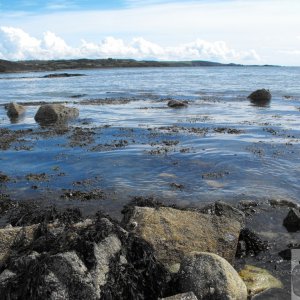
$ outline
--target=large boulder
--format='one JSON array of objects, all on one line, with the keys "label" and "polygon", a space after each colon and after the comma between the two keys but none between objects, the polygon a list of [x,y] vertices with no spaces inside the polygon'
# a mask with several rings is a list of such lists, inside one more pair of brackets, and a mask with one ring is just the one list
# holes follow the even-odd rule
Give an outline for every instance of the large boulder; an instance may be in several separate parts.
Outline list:
[{"label": "large boulder", "polygon": [[271,100],[272,96],[269,90],[264,89],[260,89],[251,93],[248,97],[253,104],[260,106],[264,106],[268,104]]},{"label": "large boulder", "polygon": [[155,254],[159,261],[169,270],[174,273],[179,270],[181,260],[189,253],[193,251],[202,251],[216,253],[231,262],[234,261],[238,240],[242,224],[235,219],[231,219],[224,216],[220,216],[201,213],[196,211],[187,211],[166,207],[155,208],[143,207],[135,207],[128,212],[129,216],[124,217],[127,221],[127,228],[148,242],[154,248]]},{"label": "large boulder", "polygon": [[7,114],[9,118],[17,118],[24,114],[26,110],[25,107],[14,102],[10,103],[9,103],[6,108],[7,108]]},{"label": "large boulder", "polygon": [[189,291],[193,291],[199,300],[213,299],[228,300],[247,300],[247,289],[244,283],[235,270],[225,259],[215,254],[203,252],[193,252],[184,259],[183,259],[179,273],[179,287],[182,292]]},{"label": "large boulder", "polygon": [[70,119],[74,119],[74,118],[78,117],[79,113],[78,109],[64,106],[65,105],[59,104],[48,104],[40,106],[35,116],[35,120],[42,125],[45,124],[45,125],[60,122],[65,122]]},{"label": "large boulder", "polygon": [[253,266],[249,265],[246,265],[244,269],[239,272],[239,274],[245,283],[247,287],[248,293],[249,296],[253,296],[259,293],[272,288],[281,288],[283,287],[282,283],[268,272],[267,270]]}]

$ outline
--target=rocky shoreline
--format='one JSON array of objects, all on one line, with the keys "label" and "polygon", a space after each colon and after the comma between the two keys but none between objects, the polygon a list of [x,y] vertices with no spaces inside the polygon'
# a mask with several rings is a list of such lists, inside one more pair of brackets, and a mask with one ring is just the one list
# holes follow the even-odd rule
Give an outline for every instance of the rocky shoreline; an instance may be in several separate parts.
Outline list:
[{"label": "rocky shoreline", "polygon": [[[0,208],[1,217],[5,217],[6,221],[0,230],[0,293],[6,299],[209,299],[289,299],[290,295],[289,255],[290,248],[300,248],[300,244],[284,245],[282,240],[275,244],[276,238],[267,236],[266,232],[259,232],[252,226],[258,214],[287,215],[292,210],[299,211],[299,206],[293,202],[272,201],[271,203],[241,202],[235,207],[223,202],[217,202],[201,208],[180,208],[175,205],[165,205],[153,199],[136,198],[123,208],[123,218],[121,222],[117,221],[100,211],[84,218],[79,208],[59,210],[55,207],[42,207],[37,204],[23,202],[18,203],[2,197]],[[176,297],[170,297],[177,294],[183,294]]]},{"label": "rocky shoreline", "polygon": [[[91,189],[90,178],[72,183],[73,188],[61,191],[60,199],[82,201],[99,200],[94,206],[95,210],[89,213],[83,212],[84,204],[80,207],[73,203],[62,207],[48,205],[44,198],[39,202],[26,199],[19,201],[10,196],[10,182],[24,179],[34,192],[40,189],[39,185],[55,177],[60,178],[66,176],[58,166],[53,166],[53,173],[28,173],[21,179],[0,172],[0,187],[8,187],[0,192],[0,293],[4,299],[149,299],[196,299],[200,300],[215,299],[290,299],[291,273],[291,249],[300,249],[300,205],[287,200],[243,200],[242,196],[235,204],[219,201],[196,206],[167,203],[155,198],[134,197],[122,210],[122,219],[118,220],[100,210],[100,200],[113,200],[95,183],[96,189]],[[26,112],[27,106],[42,106],[36,110],[35,119],[41,127],[15,130],[1,128],[0,150],[30,151],[33,141],[42,141],[48,137],[55,137],[55,144],[59,148],[56,137],[65,137],[67,141],[66,147],[86,148],[91,152],[123,148],[134,141],[129,128],[129,139],[120,138],[110,143],[94,144],[96,134],[109,127],[89,128],[82,126],[70,126],[66,123],[79,115],[79,109],[65,106],[61,103],[41,103],[33,104],[29,102],[23,106],[12,102],[5,105],[8,115],[12,120],[21,118]],[[241,134],[241,129],[220,127],[210,128],[181,127],[175,125],[147,129],[147,134],[156,137],[165,131],[171,134],[180,131],[202,136],[211,131],[220,134]],[[262,89],[248,95],[252,105],[267,106],[271,100],[270,91]],[[157,148],[150,151],[151,155],[165,153],[180,142],[170,138],[148,144]],[[184,109],[190,105],[187,101],[164,99],[164,109]],[[213,184],[212,179],[225,177],[227,170],[216,172],[203,173],[201,178]],[[116,100],[104,99],[79,101],[86,105],[114,104]],[[170,187],[177,190],[185,188],[180,182],[171,182]],[[118,99],[119,103],[127,103],[125,99]],[[77,186],[84,186],[84,190],[76,189]],[[180,153],[189,151],[183,147]]]}]

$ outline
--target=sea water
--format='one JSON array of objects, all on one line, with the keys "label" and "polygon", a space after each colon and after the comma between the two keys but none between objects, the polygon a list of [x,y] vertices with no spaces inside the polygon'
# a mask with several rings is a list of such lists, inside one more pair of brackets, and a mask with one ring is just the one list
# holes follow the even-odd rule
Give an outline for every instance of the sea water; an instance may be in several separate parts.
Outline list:
[{"label": "sea water", "polygon": [[[35,122],[34,116],[39,106],[32,104],[27,107],[26,116],[13,124],[7,116],[3,104],[11,102],[64,102],[79,109],[80,117],[69,124],[70,132],[58,135],[32,135],[24,137],[28,147],[20,147],[14,143],[7,149],[0,150],[0,171],[12,179],[7,183],[0,183],[1,192],[9,194],[13,199],[50,199],[54,203],[71,206],[76,202],[62,197],[64,191],[101,189],[106,197],[78,203],[83,207],[101,208],[108,211],[117,211],[134,196],[152,196],[163,201],[170,201],[185,205],[195,205],[220,199],[230,201],[245,199],[286,199],[300,202],[299,192],[300,158],[300,68],[284,67],[196,67],[192,68],[135,68],[64,71],[70,73],[80,73],[87,76],[60,78],[42,78],[47,72],[0,74],[0,127],[13,130],[28,129],[39,132],[48,130]],[[268,106],[262,107],[252,105],[247,97],[253,91],[261,88],[271,89],[272,99]],[[87,131],[91,138],[82,143],[71,143],[77,127]],[[168,108],[167,104],[170,99],[188,100],[187,108],[177,109]],[[28,180],[28,175],[45,173],[47,179],[35,182]]]}]

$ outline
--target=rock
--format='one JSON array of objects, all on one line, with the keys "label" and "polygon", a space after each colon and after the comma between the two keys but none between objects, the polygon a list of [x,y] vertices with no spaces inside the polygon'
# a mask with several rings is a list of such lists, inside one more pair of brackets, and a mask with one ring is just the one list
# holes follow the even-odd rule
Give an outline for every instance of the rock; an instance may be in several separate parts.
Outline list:
[{"label": "rock", "polygon": [[23,244],[30,244],[30,242],[34,240],[34,235],[38,227],[38,225],[31,225],[33,226],[20,227],[4,228],[0,229],[0,266],[2,265],[9,256],[11,252],[12,247],[21,240]]},{"label": "rock", "polygon": [[294,208],[299,210],[300,209],[300,205],[299,204],[295,202],[290,200],[280,199],[271,199],[273,200],[269,200],[270,205],[276,207],[285,207]]},{"label": "rock", "polygon": [[169,106],[167,107],[174,108],[178,108],[187,107],[188,103],[186,101],[170,100],[167,105]]},{"label": "rock", "polygon": [[78,74],[62,73],[52,73],[54,74],[49,74],[41,77],[44,78],[57,78],[66,77],[70,77],[85,76],[84,74]]},{"label": "rock", "polygon": [[251,298],[251,300],[291,300],[291,295],[287,292],[282,289],[275,288],[271,288],[273,289],[270,289],[258,294]]},{"label": "rock", "polygon": [[166,207],[153,208],[145,207],[134,207],[128,214],[124,216],[124,220],[128,220],[127,228],[149,243],[154,249],[156,257],[168,270],[172,270],[174,265],[178,265],[181,261],[189,252],[198,251],[212,252],[217,254],[232,262],[234,261],[238,239],[241,228],[241,224],[235,220],[222,216],[211,215],[193,211],[187,211]]},{"label": "rock", "polygon": [[25,107],[16,103],[9,103],[7,107],[7,114],[9,118],[17,118],[23,114],[24,114],[26,110]]},{"label": "rock", "polygon": [[10,180],[8,176],[2,173],[0,173],[0,183],[7,182]]},{"label": "rock", "polygon": [[179,273],[179,287],[182,292],[189,291],[193,291],[199,300],[210,299],[247,300],[247,289],[244,283],[235,270],[225,259],[215,254],[203,252],[192,252],[190,255],[183,259]]},{"label": "rock", "polygon": [[267,270],[259,268],[254,266],[248,265],[246,265],[244,269],[239,272],[239,274],[245,283],[247,287],[248,293],[249,296],[253,296],[259,293],[272,288],[282,288],[283,286],[281,282],[270,274]]},{"label": "rock", "polygon": [[101,286],[104,286],[106,283],[106,277],[109,271],[109,267],[110,259],[116,255],[120,251],[122,246],[121,242],[116,235],[110,235],[98,244],[94,245],[95,266],[91,272],[94,284],[96,288],[97,296],[100,297],[101,290]]},{"label": "rock", "polygon": [[239,240],[237,248],[236,257],[240,257],[238,258],[244,257],[248,255],[255,256],[253,255],[258,255],[260,252],[265,251],[268,249],[268,243],[257,236],[257,234],[247,228],[243,229],[242,229],[240,233]]},{"label": "rock", "polygon": [[39,123],[43,125],[51,124],[59,122],[64,122],[68,120],[68,119],[72,119],[78,117],[79,113],[78,109],[74,108],[67,107],[61,104],[47,104],[42,106],[41,105],[35,116],[35,120]]},{"label": "rock", "polygon": [[282,259],[287,260],[291,260],[292,256],[292,249],[300,249],[300,243],[291,243],[287,245],[288,248],[283,250],[278,253],[278,254]]},{"label": "rock", "polygon": [[198,300],[198,299],[193,292],[190,292],[186,293],[178,294],[176,295],[160,299],[163,300]]},{"label": "rock", "polygon": [[292,289],[294,294],[300,297],[300,266],[299,261],[298,261],[296,266],[293,268],[292,273]]},{"label": "rock", "polygon": [[252,103],[256,105],[263,106],[267,105],[270,101],[272,97],[270,91],[265,89],[259,89],[250,94],[248,97],[251,101]]},{"label": "rock", "polygon": [[289,212],[285,219],[284,218],[283,224],[289,232],[295,232],[299,230],[300,230],[300,212],[297,210],[293,208],[289,210]]},{"label": "rock", "polygon": [[64,297],[68,295],[67,299],[98,299],[93,282],[92,276],[88,272],[88,270],[85,265],[75,252],[71,251],[51,256],[47,265],[47,269],[50,271],[50,275],[46,275],[46,281],[48,284],[52,283],[51,293],[55,293],[48,299],[65,299]]},{"label": "rock", "polygon": [[218,216],[224,216],[230,219],[233,219],[237,221],[243,226],[245,225],[245,215],[243,212],[227,203],[220,201],[219,201],[215,203],[215,214]]}]

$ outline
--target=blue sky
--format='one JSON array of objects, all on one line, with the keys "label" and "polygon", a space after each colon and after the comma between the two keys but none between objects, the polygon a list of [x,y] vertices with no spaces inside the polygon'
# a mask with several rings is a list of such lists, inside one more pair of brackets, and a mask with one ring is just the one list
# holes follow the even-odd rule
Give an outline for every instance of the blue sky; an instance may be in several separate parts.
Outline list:
[{"label": "blue sky", "polygon": [[44,0],[0,0],[0,58],[13,60],[28,59],[81,58],[81,57],[96,58],[114,57],[125,58],[168,60],[209,60],[250,64],[267,64],[300,65],[300,0],[188,0],[184,1],[174,0],[150,0],[146,1],[138,0]]}]

